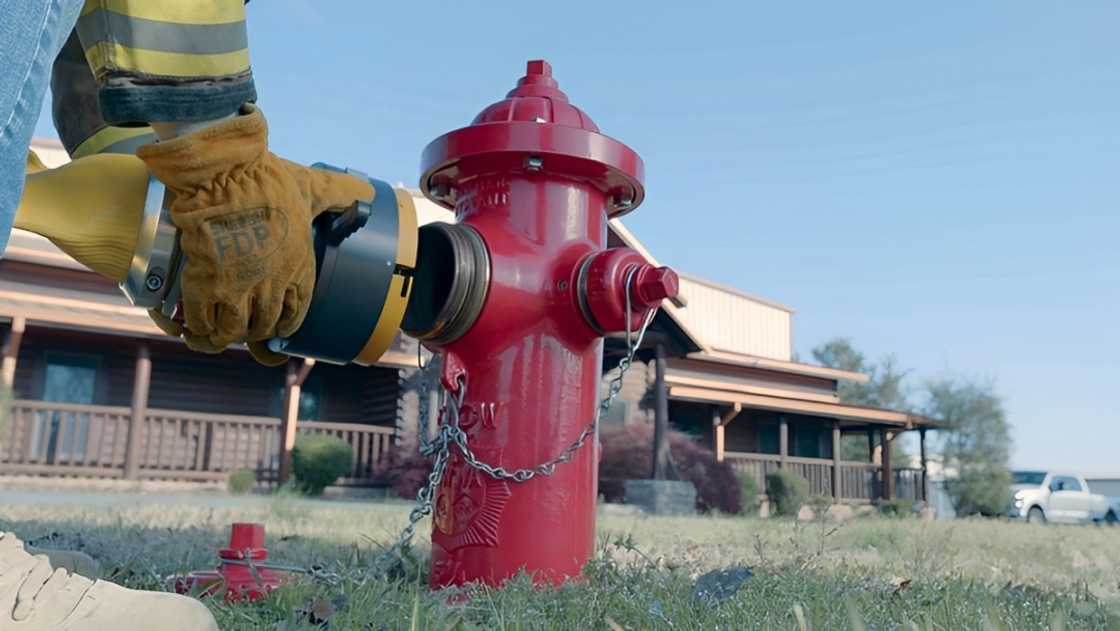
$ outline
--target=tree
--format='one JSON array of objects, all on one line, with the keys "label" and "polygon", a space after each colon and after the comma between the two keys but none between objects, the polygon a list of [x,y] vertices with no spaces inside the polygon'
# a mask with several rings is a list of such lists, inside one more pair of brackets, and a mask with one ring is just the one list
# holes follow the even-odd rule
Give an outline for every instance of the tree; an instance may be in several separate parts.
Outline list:
[{"label": "tree", "polygon": [[[825,367],[867,374],[870,379],[865,383],[842,380],[838,387],[838,393],[841,401],[849,404],[904,411],[912,408],[905,380],[909,372],[900,369],[894,356],[890,354],[877,363],[868,361],[862,352],[856,350],[848,338],[837,337],[811,350],[814,359]],[[868,439],[862,435],[846,435],[841,440],[841,458],[846,460],[866,461],[869,455]],[[909,457],[901,440],[896,440],[892,443],[892,460],[896,463],[906,462]]]},{"label": "tree", "polygon": [[1009,498],[1011,478],[1008,467],[1012,442],[1002,400],[990,382],[976,383],[949,378],[929,382],[926,387],[928,399],[923,414],[944,423],[942,452],[945,466],[957,474],[947,487],[958,514],[965,515],[977,514],[992,515],[1004,509]]}]

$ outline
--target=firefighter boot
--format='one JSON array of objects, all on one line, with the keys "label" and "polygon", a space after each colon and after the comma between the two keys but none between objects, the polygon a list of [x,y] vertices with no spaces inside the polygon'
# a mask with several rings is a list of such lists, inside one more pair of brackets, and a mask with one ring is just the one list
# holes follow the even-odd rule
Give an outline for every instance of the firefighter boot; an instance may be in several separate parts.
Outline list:
[{"label": "firefighter boot", "polygon": [[33,556],[42,555],[46,556],[54,569],[63,569],[72,574],[78,574],[87,578],[96,579],[101,578],[101,568],[99,563],[87,554],[78,551],[51,549],[42,549],[25,544],[25,551]]},{"label": "firefighter boot", "polygon": [[53,569],[46,555],[33,556],[25,551],[22,542],[10,533],[0,533],[0,630],[73,631],[88,631],[158,629],[162,631],[219,631],[210,611],[198,601],[180,595],[132,590],[104,581],[95,581],[62,569]]}]

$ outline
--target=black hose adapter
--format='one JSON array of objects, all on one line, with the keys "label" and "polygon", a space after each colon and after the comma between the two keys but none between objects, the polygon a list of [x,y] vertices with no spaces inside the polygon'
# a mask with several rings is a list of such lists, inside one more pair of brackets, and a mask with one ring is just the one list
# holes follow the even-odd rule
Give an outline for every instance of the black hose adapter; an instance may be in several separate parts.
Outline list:
[{"label": "black hose adapter", "polygon": [[370,366],[381,357],[392,342],[399,328],[411,295],[417,256],[417,218],[411,195],[406,191],[396,191],[387,183],[367,176],[359,171],[317,163],[313,167],[348,174],[368,180],[374,190],[373,200],[359,202],[342,213],[323,213],[313,222],[312,231],[316,263],[316,284],[308,311],[300,329],[287,338],[272,338],[268,344],[271,351],[339,364],[354,363]]}]

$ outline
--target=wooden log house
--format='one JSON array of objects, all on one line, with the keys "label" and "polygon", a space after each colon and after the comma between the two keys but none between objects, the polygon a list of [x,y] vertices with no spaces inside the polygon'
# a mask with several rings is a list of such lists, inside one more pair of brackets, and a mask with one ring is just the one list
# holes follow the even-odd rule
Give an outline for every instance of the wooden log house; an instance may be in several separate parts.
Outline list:
[{"label": "wooden log house", "polygon": [[[130,306],[114,284],[95,275],[39,237],[16,230],[0,264],[0,322],[4,337],[0,377],[12,393],[10,427],[0,438],[0,473],[148,479],[220,480],[241,467],[255,470],[261,480],[280,480],[288,474],[286,456],[299,433],[327,433],[341,437],[353,446],[353,467],[343,484],[375,484],[377,466],[392,449],[413,448],[419,406],[434,406],[434,398],[419,401],[415,342],[402,337],[375,367],[339,366],[296,360],[280,368],[259,367],[242,348],[232,348],[216,356],[194,353],[156,329],[143,310]],[[767,472],[786,467],[809,480],[812,492],[852,503],[895,497],[926,499],[925,434],[932,421],[905,413],[843,404],[836,393],[841,380],[865,381],[867,376],[792,361],[793,309],[688,275],[682,277],[681,297],[658,313],[642,351],[605,423],[655,423],[691,434],[743,474],[756,477],[760,489]],[[919,431],[922,456],[918,467],[897,466],[884,446],[904,432]],[[867,459],[842,460],[839,445],[844,435],[867,437]],[[635,247],[653,262],[654,258],[621,223],[613,221],[609,244]],[[422,222],[451,219],[450,214],[416,195]],[[609,379],[623,345],[617,338],[607,340],[603,379]],[[65,161],[65,153],[49,141],[37,141],[37,150],[49,165]]]}]

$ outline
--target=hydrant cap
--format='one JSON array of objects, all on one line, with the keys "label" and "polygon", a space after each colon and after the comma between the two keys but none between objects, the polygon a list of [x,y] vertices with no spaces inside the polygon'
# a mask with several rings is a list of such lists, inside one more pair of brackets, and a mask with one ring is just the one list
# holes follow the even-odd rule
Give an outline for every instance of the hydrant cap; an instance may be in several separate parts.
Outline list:
[{"label": "hydrant cap", "polygon": [[599,133],[599,128],[586,113],[570,103],[566,94],[560,90],[557,81],[552,78],[552,69],[550,64],[543,60],[534,60],[527,63],[526,74],[518,81],[517,86],[507,94],[507,98],[491,105],[478,114],[471,125],[499,122],[519,121],[562,125]]},{"label": "hydrant cap", "polygon": [[542,59],[527,62],[526,72],[504,99],[487,107],[475,117],[470,125],[443,135],[430,143],[422,154],[420,188],[429,199],[447,208],[454,208],[460,182],[490,174],[516,175],[530,170],[535,173],[560,175],[594,185],[605,193],[609,202],[606,213],[613,218],[637,208],[644,196],[644,165],[637,153],[623,143],[602,134],[591,117],[571,103],[552,75],[551,65]]}]

